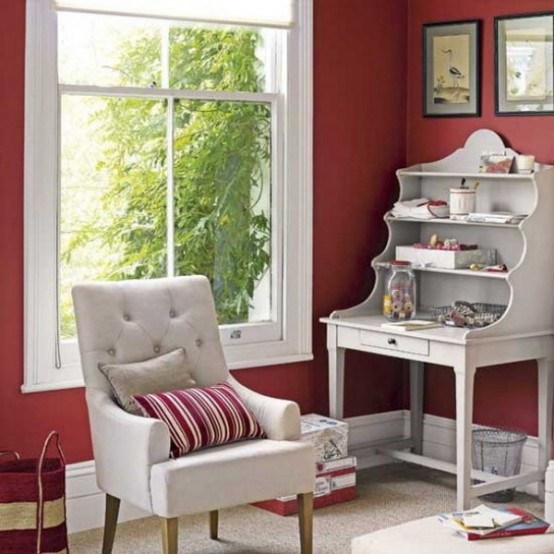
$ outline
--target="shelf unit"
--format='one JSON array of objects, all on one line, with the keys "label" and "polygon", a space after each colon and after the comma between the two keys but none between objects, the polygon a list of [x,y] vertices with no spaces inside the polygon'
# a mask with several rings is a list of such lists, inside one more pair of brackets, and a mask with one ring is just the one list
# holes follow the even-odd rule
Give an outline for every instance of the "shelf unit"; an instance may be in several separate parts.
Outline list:
[{"label": "shelf unit", "polygon": [[[470,186],[480,183],[477,193],[477,212],[504,211],[527,215],[520,223],[511,225],[472,223],[439,219],[398,219],[385,215],[389,235],[385,250],[371,262],[376,275],[374,289],[366,300],[352,308],[336,311],[321,320],[327,327],[327,345],[329,360],[329,412],[332,417],[343,418],[344,402],[345,351],[350,349],[382,356],[399,358],[410,361],[410,436],[400,440],[396,437],[370,439],[362,450],[455,473],[457,477],[457,510],[467,509],[477,497],[493,492],[537,482],[540,497],[544,492],[544,475],[552,449],[552,413],[554,402],[554,282],[554,249],[552,245],[554,205],[554,168],[536,164],[534,174],[489,175],[477,172],[482,151],[516,153],[505,147],[500,137],[490,130],[479,130],[469,137],[464,147],[440,161],[418,165],[398,171],[401,201],[425,197],[431,200],[448,200],[450,188],[459,187],[462,179]],[[378,266],[394,258],[396,246],[428,241],[437,232],[443,239],[455,237],[459,241],[497,250],[498,262],[507,265],[508,271],[502,274],[429,268],[417,271],[419,306],[446,306],[457,300],[508,305],[504,315],[495,323],[483,328],[469,329],[448,326],[407,332],[381,327],[386,320],[381,313],[385,274]],[[476,369],[536,359],[538,378],[538,410],[537,468],[509,477],[473,471],[471,452],[474,387]],[[454,369],[456,400],[456,464],[426,456],[423,450],[424,363]],[[483,482],[472,485],[472,478]]]},{"label": "shelf unit", "polygon": [[506,264],[508,271],[500,273],[495,272],[430,268],[416,268],[418,292],[418,309],[450,305],[457,300],[502,304],[508,307],[500,320],[488,327],[462,330],[466,340],[487,337],[538,332],[554,332],[554,283],[549,282],[554,274],[554,249],[552,243],[554,204],[554,167],[537,164],[532,174],[487,174],[478,172],[481,152],[506,152],[515,156],[516,152],[506,147],[499,136],[490,130],[480,130],[471,135],[464,146],[445,158],[435,162],[415,165],[397,172],[400,189],[399,200],[404,201],[419,198],[448,201],[450,188],[458,188],[464,179],[466,186],[473,187],[479,182],[476,194],[476,212],[504,211],[528,216],[516,224],[472,222],[444,219],[394,218],[389,212],[384,217],[389,233],[385,250],[371,262],[376,274],[374,289],[368,298],[358,306],[334,312],[330,318],[338,318],[381,314],[385,272],[378,268],[395,257],[395,246],[428,242],[433,234],[438,234],[441,239],[454,238],[463,243],[477,244],[483,248],[494,248],[497,253],[497,263]]}]

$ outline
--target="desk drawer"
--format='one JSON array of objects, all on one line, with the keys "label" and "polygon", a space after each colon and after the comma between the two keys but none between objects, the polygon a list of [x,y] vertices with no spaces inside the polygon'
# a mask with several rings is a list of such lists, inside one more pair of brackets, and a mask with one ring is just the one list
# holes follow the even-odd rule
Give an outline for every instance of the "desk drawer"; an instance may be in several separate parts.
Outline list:
[{"label": "desk drawer", "polygon": [[416,338],[397,334],[383,333],[372,331],[360,331],[360,343],[364,345],[391,350],[417,354],[425,356],[429,355],[429,341],[425,339]]}]

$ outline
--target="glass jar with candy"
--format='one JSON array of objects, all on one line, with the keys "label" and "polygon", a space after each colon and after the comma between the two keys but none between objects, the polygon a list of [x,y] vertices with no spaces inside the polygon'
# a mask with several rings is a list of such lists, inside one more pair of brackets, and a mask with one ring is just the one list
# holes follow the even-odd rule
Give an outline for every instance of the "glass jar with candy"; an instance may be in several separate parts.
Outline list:
[{"label": "glass jar with candy", "polygon": [[393,260],[387,264],[387,273],[385,283],[385,290],[383,300],[383,315],[392,321],[399,321],[412,319],[416,313],[416,278],[410,262],[398,260]]}]

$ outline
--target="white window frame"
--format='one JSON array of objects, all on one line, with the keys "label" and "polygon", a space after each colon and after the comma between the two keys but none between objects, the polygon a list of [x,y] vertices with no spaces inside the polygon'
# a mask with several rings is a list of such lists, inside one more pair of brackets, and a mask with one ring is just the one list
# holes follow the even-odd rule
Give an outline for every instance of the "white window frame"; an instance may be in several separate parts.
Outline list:
[{"label": "white window frame", "polygon": [[[58,85],[56,60],[57,38],[56,16],[48,0],[27,0],[25,122],[25,354],[23,392],[35,392],[84,386],[76,345],[64,347],[61,368],[57,324],[57,264],[59,124]],[[286,76],[286,89],[276,94],[272,102],[286,102],[285,118],[277,123],[280,138],[275,145],[286,170],[280,172],[278,211],[273,213],[278,230],[271,247],[282,253],[280,266],[276,274],[282,281],[281,301],[276,308],[281,324],[271,340],[258,337],[257,324],[221,325],[220,332],[229,369],[253,367],[312,360],[312,98],[313,0],[298,0],[296,25],[287,32],[287,59],[280,61]],[[154,92],[164,95],[162,89]]]}]

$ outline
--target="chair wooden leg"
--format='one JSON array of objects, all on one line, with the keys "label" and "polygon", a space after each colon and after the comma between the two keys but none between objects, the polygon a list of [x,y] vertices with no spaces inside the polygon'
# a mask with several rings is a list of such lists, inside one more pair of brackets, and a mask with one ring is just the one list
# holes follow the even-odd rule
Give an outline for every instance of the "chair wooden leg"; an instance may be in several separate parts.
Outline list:
[{"label": "chair wooden leg", "polygon": [[215,540],[219,539],[218,538],[218,512],[217,510],[209,512],[209,517],[210,535],[210,539]]},{"label": "chair wooden leg", "polygon": [[299,525],[301,549],[301,554],[313,554],[313,493],[305,493],[303,494],[298,494],[297,496],[299,512]]},{"label": "chair wooden leg", "polygon": [[102,551],[102,554],[111,554],[112,552],[115,535],[120,504],[120,499],[106,493],[105,506],[105,520]]},{"label": "chair wooden leg", "polygon": [[163,549],[163,554],[178,554],[178,518],[174,518],[160,518],[161,522],[162,539]]}]

